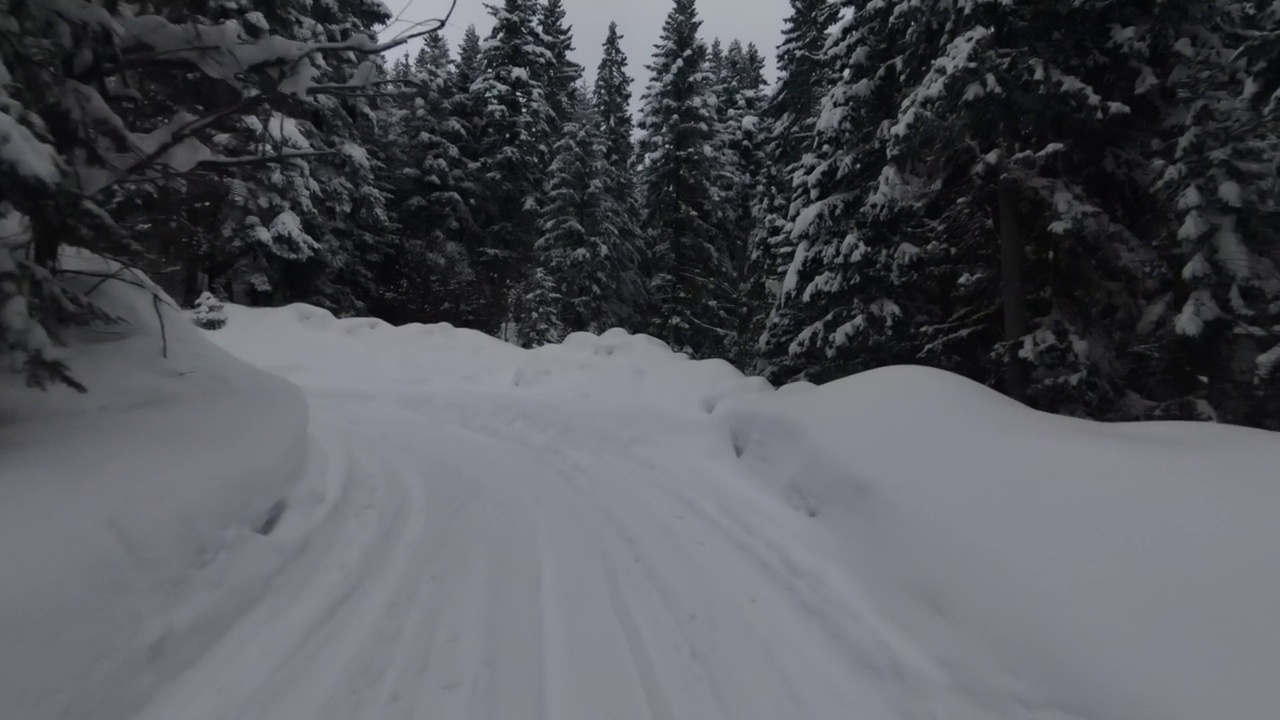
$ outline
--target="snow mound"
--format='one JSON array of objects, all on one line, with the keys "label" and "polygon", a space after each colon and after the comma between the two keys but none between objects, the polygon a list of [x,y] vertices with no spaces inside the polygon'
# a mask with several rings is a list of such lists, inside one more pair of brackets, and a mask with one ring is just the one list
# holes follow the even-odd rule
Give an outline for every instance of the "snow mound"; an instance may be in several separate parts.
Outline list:
[{"label": "snow mound", "polygon": [[136,710],[153,689],[181,671],[261,591],[272,572],[269,563],[227,585],[218,580],[222,567],[244,547],[269,542],[251,531],[296,480],[305,455],[307,406],[297,387],[251,367],[210,343],[158,288],[141,275],[82,251],[68,250],[62,267],[85,274],[76,282],[90,297],[123,322],[75,332],[62,356],[89,393],[81,395],[60,386],[43,393],[24,388],[21,373],[0,374],[0,445],[5,453],[0,479],[0,715],[17,718],[124,717]]},{"label": "snow mound", "polygon": [[394,326],[371,318],[336,318],[330,311],[302,303],[276,308],[252,308],[228,304],[225,311],[228,325],[211,336],[220,346],[268,371],[294,380],[314,390],[327,389],[336,392],[377,387],[428,388],[444,385],[491,385],[510,368],[512,356],[522,350],[476,331],[455,328],[447,324]]},{"label": "snow mound", "polygon": [[719,359],[692,361],[685,354],[673,353],[665,342],[644,334],[631,334],[621,329],[612,329],[598,336],[583,332],[571,334],[562,344],[539,347],[523,356],[511,380],[512,385],[531,392],[563,394],[581,399],[611,401],[636,400],[645,405],[690,409],[709,414],[721,398],[771,388],[763,379],[746,377],[729,363]]},{"label": "snow mound", "polygon": [[980,667],[974,648],[989,649],[993,661],[1054,703],[1086,717],[1138,720],[1202,720],[1208,716],[1252,720],[1274,716],[1280,670],[1280,523],[1280,439],[1272,433],[1192,422],[1108,425],[1036,413],[968,380],[936,370],[894,366],[826,384],[736,400],[720,412],[749,475],[839,538],[829,551],[865,584],[885,609],[960,678]]},{"label": "snow mound", "polygon": [[232,353],[314,389],[323,387],[336,392],[374,386],[395,387],[403,391],[433,391],[462,388],[498,392],[519,391],[534,396],[558,396],[583,401],[615,402],[621,400],[659,407],[680,407],[703,414],[710,413],[722,398],[771,388],[761,378],[747,378],[724,360],[692,361],[652,336],[613,329],[601,334],[573,333],[563,343],[525,350],[474,330],[456,328],[446,323],[394,326],[372,318],[336,318],[326,310],[303,303],[277,308],[226,307],[227,323],[213,338]]}]

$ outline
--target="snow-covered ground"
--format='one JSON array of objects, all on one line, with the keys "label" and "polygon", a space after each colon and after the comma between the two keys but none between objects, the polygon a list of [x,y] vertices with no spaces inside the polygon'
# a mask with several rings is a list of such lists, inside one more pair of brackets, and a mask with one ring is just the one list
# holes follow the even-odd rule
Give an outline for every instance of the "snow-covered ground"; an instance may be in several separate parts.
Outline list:
[{"label": "snow-covered ground", "polygon": [[234,358],[208,341],[171,303],[141,277],[105,261],[74,256],[73,265],[92,276],[116,273],[123,281],[84,276],[82,289],[98,286],[89,296],[124,322],[78,336],[66,360],[89,392],[83,396],[63,387],[42,393],[24,388],[21,374],[0,373],[0,718],[126,718],[260,599],[273,572],[287,562],[250,530],[294,484],[305,462],[307,406],[298,388]]},{"label": "snow-covered ground", "polygon": [[[88,396],[27,396],[6,387],[0,494],[0,717],[174,720],[599,719],[1122,720],[1262,720],[1274,717],[1280,673],[1280,438],[1259,432],[1201,425],[1108,426],[1040,415],[954,376],[918,368],[885,369],[821,387],[772,388],[719,362],[690,362],[651,338],[614,331],[528,352],[468,330],[337,319],[316,308],[227,309],[228,325],[205,336],[239,358],[301,386],[310,407],[309,443],[300,442],[307,417],[293,386],[236,362],[174,316],[167,324],[171,358],[157,361],[149,295],[133,295],[134,337],[85,349],[99,362]],[[280,497],[288,508],[266,537],[252,532]]]}]

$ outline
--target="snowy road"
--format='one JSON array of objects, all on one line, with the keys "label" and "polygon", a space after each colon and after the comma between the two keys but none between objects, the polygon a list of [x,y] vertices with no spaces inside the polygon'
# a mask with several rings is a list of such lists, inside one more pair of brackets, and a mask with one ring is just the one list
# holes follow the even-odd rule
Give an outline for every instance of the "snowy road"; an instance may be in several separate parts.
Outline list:
[{"label": "snowy road", "polygon": [[[891,642],[855,611],[851,588],[834,585],[827,574],[809,571],[792,544],[773,534],[791,522],[779,508],[752,494],[715,463],[690,463],[708,440],[701,420],[647,409],[566,408],[484,393],[387,397],[348,391],[311,394],[315,448],[321,448],[299,496],[312,499],[287,512],[278,533],[308,532],[305,547],[275,580],[266,599],[140,716],[147,720],[421,718],[653,719],[846,718],[853,707],[861,718],[911,718],[894,687],[904,674]],[[654,433],[637,439],[637,427]]]},{"label": "snowy road", "polygon": [[[206,337],[172,319],[169,360],[155,361],[159,329],[100,347],[91,395],[55,395],[0,434],[7,448],[0,507],[0,716],[38,720],[821,720],[1260,720],[1273,717],[1280,634],[1276,525],[1280,447],[1269,433],[1197,424],[1104,425],[1034,413],[961,378],[921,368],[888,368],[823,386],[771,388],[719,361],[690,362],[651,338],[613,331],[527,352],[472,331],[335,318],[317,307],[231,308],[228,326]],[[149,293],[117,302],[140,329],[155,313]],[[283,494],[288,508],[265,537],[255,532]],[[208,337],[236,356],[296,384],[259,372],[208,344]],[[77,436],[78,453],[40,438]]]}]

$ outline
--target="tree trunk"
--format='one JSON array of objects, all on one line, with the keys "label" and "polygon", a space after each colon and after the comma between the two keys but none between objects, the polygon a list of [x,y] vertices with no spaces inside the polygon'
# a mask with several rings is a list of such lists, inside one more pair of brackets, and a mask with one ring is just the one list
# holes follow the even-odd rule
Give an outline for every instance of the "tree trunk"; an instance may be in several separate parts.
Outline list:
[{"label": "tree trunk", "polygon": [[38,266],[51,269],[55,266],[61,244],[65,239],[75,238],[69,218],[74,216],[66,210],[65,203],[58,198],[48,205],[43,206],[37,211],[30,213],[32,245],[32,261]]},{"label": "tree trunk", "polygon": [[1027,332],[1027,318],[1026,297],[1023,279],[1025,248],[1019,227],[1017,190],[1010,178],[1002,175],[999,181],[999,226],[1001,245],[1001,262],[1002,296],[1005,342],[1013,344],[1007,362],[1005,378],[1005,392],[1011,398],[1020,402],[1026,402],[1030,382],[1028,365],[1017,355],[1017,344]]}]

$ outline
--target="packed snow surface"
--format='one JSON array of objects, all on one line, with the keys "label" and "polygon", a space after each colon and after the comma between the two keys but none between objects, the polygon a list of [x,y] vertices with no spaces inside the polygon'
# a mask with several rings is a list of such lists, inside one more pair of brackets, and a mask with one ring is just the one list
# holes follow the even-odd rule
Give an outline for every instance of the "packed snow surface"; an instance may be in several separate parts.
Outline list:
[{"label": "packed snow surface", "polygon": [[[889,368],[823,386],[770,387],[719,361],[691,362],[652,338],[613,331],[527,352],[471,331],[440,325],[395,327],[297,305],[268,311],[227,306],[225,328],[204,335],[235,356],[301,387],[310,406],[309,443],[292,441],[301,420],[292,386],[223,356],[188,325],[169,332],[203,370],[186,376],[176,356],[131,370],[155,338],[103,345],[98,413],[15,418],[4,430],[0,516],[0,717],[171,720],[471,719],[814,720],[1261,720],[1274,718],[1280,674],[1280,441],[1262,432],[1193,424],[1103,425],[1037,414],[955,376],[920,368]],[[263,509],[283,497],[279,523],[260,536]],[[260,473],[270,455],[279,472]]]}]

